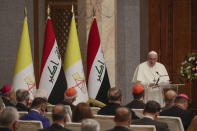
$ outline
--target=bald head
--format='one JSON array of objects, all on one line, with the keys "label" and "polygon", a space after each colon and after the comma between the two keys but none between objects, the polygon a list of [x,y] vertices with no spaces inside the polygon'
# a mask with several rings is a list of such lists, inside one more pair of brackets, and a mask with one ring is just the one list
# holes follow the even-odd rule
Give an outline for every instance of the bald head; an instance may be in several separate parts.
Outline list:
[{"label": "bald head", "polygon": [[127,121],[129,125],[131,121],[131,112],[129,108],[125,107],[120,107],[116,109],[115,119],[114,117],[115,122],[127,123]]},{"label": "bald head", "polygon": [[111,101],[121,101],[122,93],[121,95],[121,90],[120,89],[115,87],[116,88],[110,88],[108,94],[108,99]]},{"label": "bald head", "polygon": [[52,117],[53,121],[58,121],[59,120],[60,121],[65,119],[67,113],[66,109],[64,105],[59,105],[61,104],[57,105],[53,108],[52,113]]},{"label": "bald head", "polygon": [[149,66],[153,67],[157,61],[158,59],[158,55],[155,51],[151,51],[149,52],[147,58],[148,56],[148,62]]},{"label": "bald head", "polygon": [[176,98],[177,94],[175,91],[170,89],[171,90],[168,90],[165,94],[165,101],[167,105],[170,105],[174,103],[174,99]]}]

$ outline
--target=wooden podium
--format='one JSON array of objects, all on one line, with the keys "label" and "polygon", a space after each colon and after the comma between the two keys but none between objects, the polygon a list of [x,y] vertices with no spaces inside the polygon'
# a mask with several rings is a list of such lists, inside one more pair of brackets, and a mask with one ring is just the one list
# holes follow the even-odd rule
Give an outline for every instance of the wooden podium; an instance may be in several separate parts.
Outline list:
[{"label": "wooden podium", "polygon": [[144,102],[147,103],[147,101],[152,100],[157,101],[161,106],[162,107],[166,106],[165,105],[164,98],[164,89],[176,89],[177,94],[178,94],[178,90],[179,86],[183,86],[186,84],[173,84],[165,83],[161,83],[155,86],[149,87],[147,87],[149,86],[145,87],[145,93]]}]

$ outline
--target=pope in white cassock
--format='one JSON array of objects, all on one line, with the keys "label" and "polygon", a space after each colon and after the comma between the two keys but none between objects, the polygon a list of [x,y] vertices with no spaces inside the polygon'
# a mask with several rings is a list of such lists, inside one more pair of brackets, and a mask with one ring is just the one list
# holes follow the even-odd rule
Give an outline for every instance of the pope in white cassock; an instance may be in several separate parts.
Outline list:
[{"label": "pope in white cassock", "polygon": [[[166,69],[164,65],[158,62],[157,63],[158,58],[158,54],[154,51],[150,51],[147,56],[148,60],[140,64],[136,69],[134,74],[133,79],[132,81],[134,82],[143,84],[146,88],[147,87],[145,91],[145,102],[147,102],[149,100],[154,100],[160,103],[162,107],[163,105],[164,107],[163,94],[162,85],[164,85],[169,84],[169,80],[170,80]],[[160,85],[160,87],[156,88],[154,88],[156,84]]]}]

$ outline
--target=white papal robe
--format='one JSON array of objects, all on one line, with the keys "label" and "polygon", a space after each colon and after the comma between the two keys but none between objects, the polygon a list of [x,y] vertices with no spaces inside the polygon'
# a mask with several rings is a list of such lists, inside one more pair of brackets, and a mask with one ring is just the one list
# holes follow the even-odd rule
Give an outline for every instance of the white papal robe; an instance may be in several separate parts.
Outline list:
[{"label": "white papal robe", "polygon": [[159,77],[160,77],[159,81],[158,83],[160,84],[165,83],[169,83],[169,79],[170,80],[166,69],[164,65],[158,62],[157,61],[153,67],[151,67],[149,66],[148,61],[141,63],[136,69],[134,74],[133,79],[132,81],[134,82],[143,84],[146,88],[145,89],[145,102],[147,102],[149,100],[154,100],[160,103],[162,107],[163,105],[164,107],[163,93],[163,89],[161,89],[162,87],[157,88],[153,88],[149,87],[148,89],[148,85],[151,83],[156,83]]}]

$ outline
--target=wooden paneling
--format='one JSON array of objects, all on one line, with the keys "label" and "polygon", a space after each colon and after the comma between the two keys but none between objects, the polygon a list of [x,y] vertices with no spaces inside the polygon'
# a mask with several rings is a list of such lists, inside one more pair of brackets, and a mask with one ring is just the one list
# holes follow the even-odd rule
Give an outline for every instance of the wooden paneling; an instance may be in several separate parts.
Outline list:
[{"label": "wooden paneling", "polygon": [[150,0],[149,3],[149,50],[156,50],[159,54],[159,61],[163,63],[166,67],[169,73],[172,83],[181,83],[182,80],[185,84],[185,86],[179,88],[179,93],[186,93],[191,98],[193,111],[197,109],[197,98],[194,92],[197,91],[193,86],[197,86],[197,84],[185,80],[180,76],[179,72],[179,68],[185,56],[193,49],[197,49],[197,11],[197,0]]},{"label": "wooden paneling", "polygon": [[158,52],[160,54],[158,49],[160,49],[160,44],[157,43],[160,43],[161,39],[160,41],[160,37],[161,33],[160,35],[161,28],[160,21],[161,23],[160,14],[160,8],[161,4],[160,0],[150,0],[149,3],[149,14],[152,14],[149,17],[149,28],[152,30],[149,30],[149,35],[150,35],[149,39],[149,43],[152,43],[150,44],[149,45],[149,49],[154,50]]},{"label": "wooden paneling", "polygon": [[[192,35],[191,40],[192,45],[191,43],[192,50],[197,50],[197,0],[192,0],[192,5],[191,3],[192,9],[192,13],[191,24],[192,22],[191,29],[191,37]],[[197,113],[197,94],[196,96],[197,90],[197,81],[196,81],[192,83],[192,99],[193,97],[192,104],[193,110],[196,110]]]},{"label": "wooden paneling", "polygon": [[[182,61],[183,61],[185,55],[187,55],[191,50],[191,5],[190,0],[173,0],[173,53],[173,70],[174,72],[178,72],[178,70],[177,70],[180,66]],[[180,87],[180,92],[183,92],[187,94],[191,97],[191,88],[190,83],[186,83],[186,86],[184,87]]]}]

